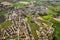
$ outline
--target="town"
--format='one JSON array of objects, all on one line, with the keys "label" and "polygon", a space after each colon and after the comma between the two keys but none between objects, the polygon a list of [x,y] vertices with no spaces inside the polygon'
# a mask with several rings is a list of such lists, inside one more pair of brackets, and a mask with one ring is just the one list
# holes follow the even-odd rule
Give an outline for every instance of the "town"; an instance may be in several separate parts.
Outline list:
[{"label": "town", "polygon": [[[49,4],[48,1],[47,2],[45,2],[47,4],[37,5],[33,3],[36,3],[37,1],[32,1],[32,2],[24,2],[24,1],[21,1],[19,3],[22,3],[22,5],[25,6],[21,8],[21,4],[20,4],[20,8],[18,4],[18,7],[15,7],[15,5],[14,6],[12,5],[13,4],[6,1],[0,3],[0,12],[1,12],[1,16],[3,12],[2,11],[7,10],[7,12],[6,12],[7,14],[4,14],[5,17],[6,19],[5,21],[10,21],[11,22],[11,25],[10,26],[7,26],[5,27],[5,23],[2,28],[2,25],[0,25],[0,40],[53,40],[55,38],[53,36],[55,31],[55,28],[53,27],[54,26],[54,23],[51,22],[52,21],[52,18],[51,18],[52,16],[54,16],[55,18],[53,18],[55,21],[57,17],[56,16],[58,16],[53,14],[47,14],[48,9],[50,11],[49,8],[47,6]],[[48,15],[49,16],[50,15],[51,17],[50,18],[48,18],[48,20],[46,20],[43,18],[45,15]],[[6,25],[10,24],[10,23],[8,23],[6,22]],[[53,15],[51,16],[51,15]],[[24,4],[24,5],[23,4]],[[13,7],[12,7],[13,6]],[[3,28],[4,27],[4,28]]]}]

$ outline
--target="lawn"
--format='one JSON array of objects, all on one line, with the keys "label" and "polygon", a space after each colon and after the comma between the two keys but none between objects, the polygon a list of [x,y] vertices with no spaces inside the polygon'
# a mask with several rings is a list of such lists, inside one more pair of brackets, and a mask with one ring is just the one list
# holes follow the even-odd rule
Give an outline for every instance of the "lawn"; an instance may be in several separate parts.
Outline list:
[{"label": "lawn", "polygon": [[6,28],[11,26],[12,24],[12,22],[8,20],[0,24],[0,31],[2,28]]},{"label": "lawn", "polygon": [[0,15],[3,15],[8,13],[8,10],[2,10],[1,12],[0,10]]},{"label": "lawn", "polygon": [[13,3],[12,6],[13,7],[22,8],[26,7],[23,3],[15,2],[17,3]]}]

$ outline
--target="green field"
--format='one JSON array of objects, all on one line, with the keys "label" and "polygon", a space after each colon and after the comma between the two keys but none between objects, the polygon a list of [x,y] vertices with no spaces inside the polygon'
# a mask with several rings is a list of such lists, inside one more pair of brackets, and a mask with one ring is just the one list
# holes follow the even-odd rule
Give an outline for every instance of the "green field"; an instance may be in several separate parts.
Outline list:
[{"label": "green field", "polygon": [[12,22],[8,20],[0,24],[0,30],[3,28],[7,28],[11,26],[12,24]]},{"label": "green field", "polygon": [[8,10],[2,10],[1,12],[0,10],[0,15],[3,15],[8,13]]},{"label": "green field", "polygon": [[17,3],[13,3],[12,6],[13,7],[22,8],[27,7],[22,3],[21,3],[15,2]]}]

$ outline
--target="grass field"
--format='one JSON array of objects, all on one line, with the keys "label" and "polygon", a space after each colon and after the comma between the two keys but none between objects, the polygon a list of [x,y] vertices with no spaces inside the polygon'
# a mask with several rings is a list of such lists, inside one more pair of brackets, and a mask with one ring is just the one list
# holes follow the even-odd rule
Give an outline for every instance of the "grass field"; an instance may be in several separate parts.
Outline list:
[{"label": "grass field", "polygon": [[6,28],[11,26],[12,24],[12,22],[8,20],[9,21],[6,21],[0,24],[0,31],[2,28]]},{"label": "grass field", "polygon": [[4,11],[0,11],[0,15],[3,15],[8,13],[8,11],[6,10],[2,10]]},{"label": "grass field", "polygon": [[22,8],[27,7],[22,3],[13,3],[12,7]]}]

